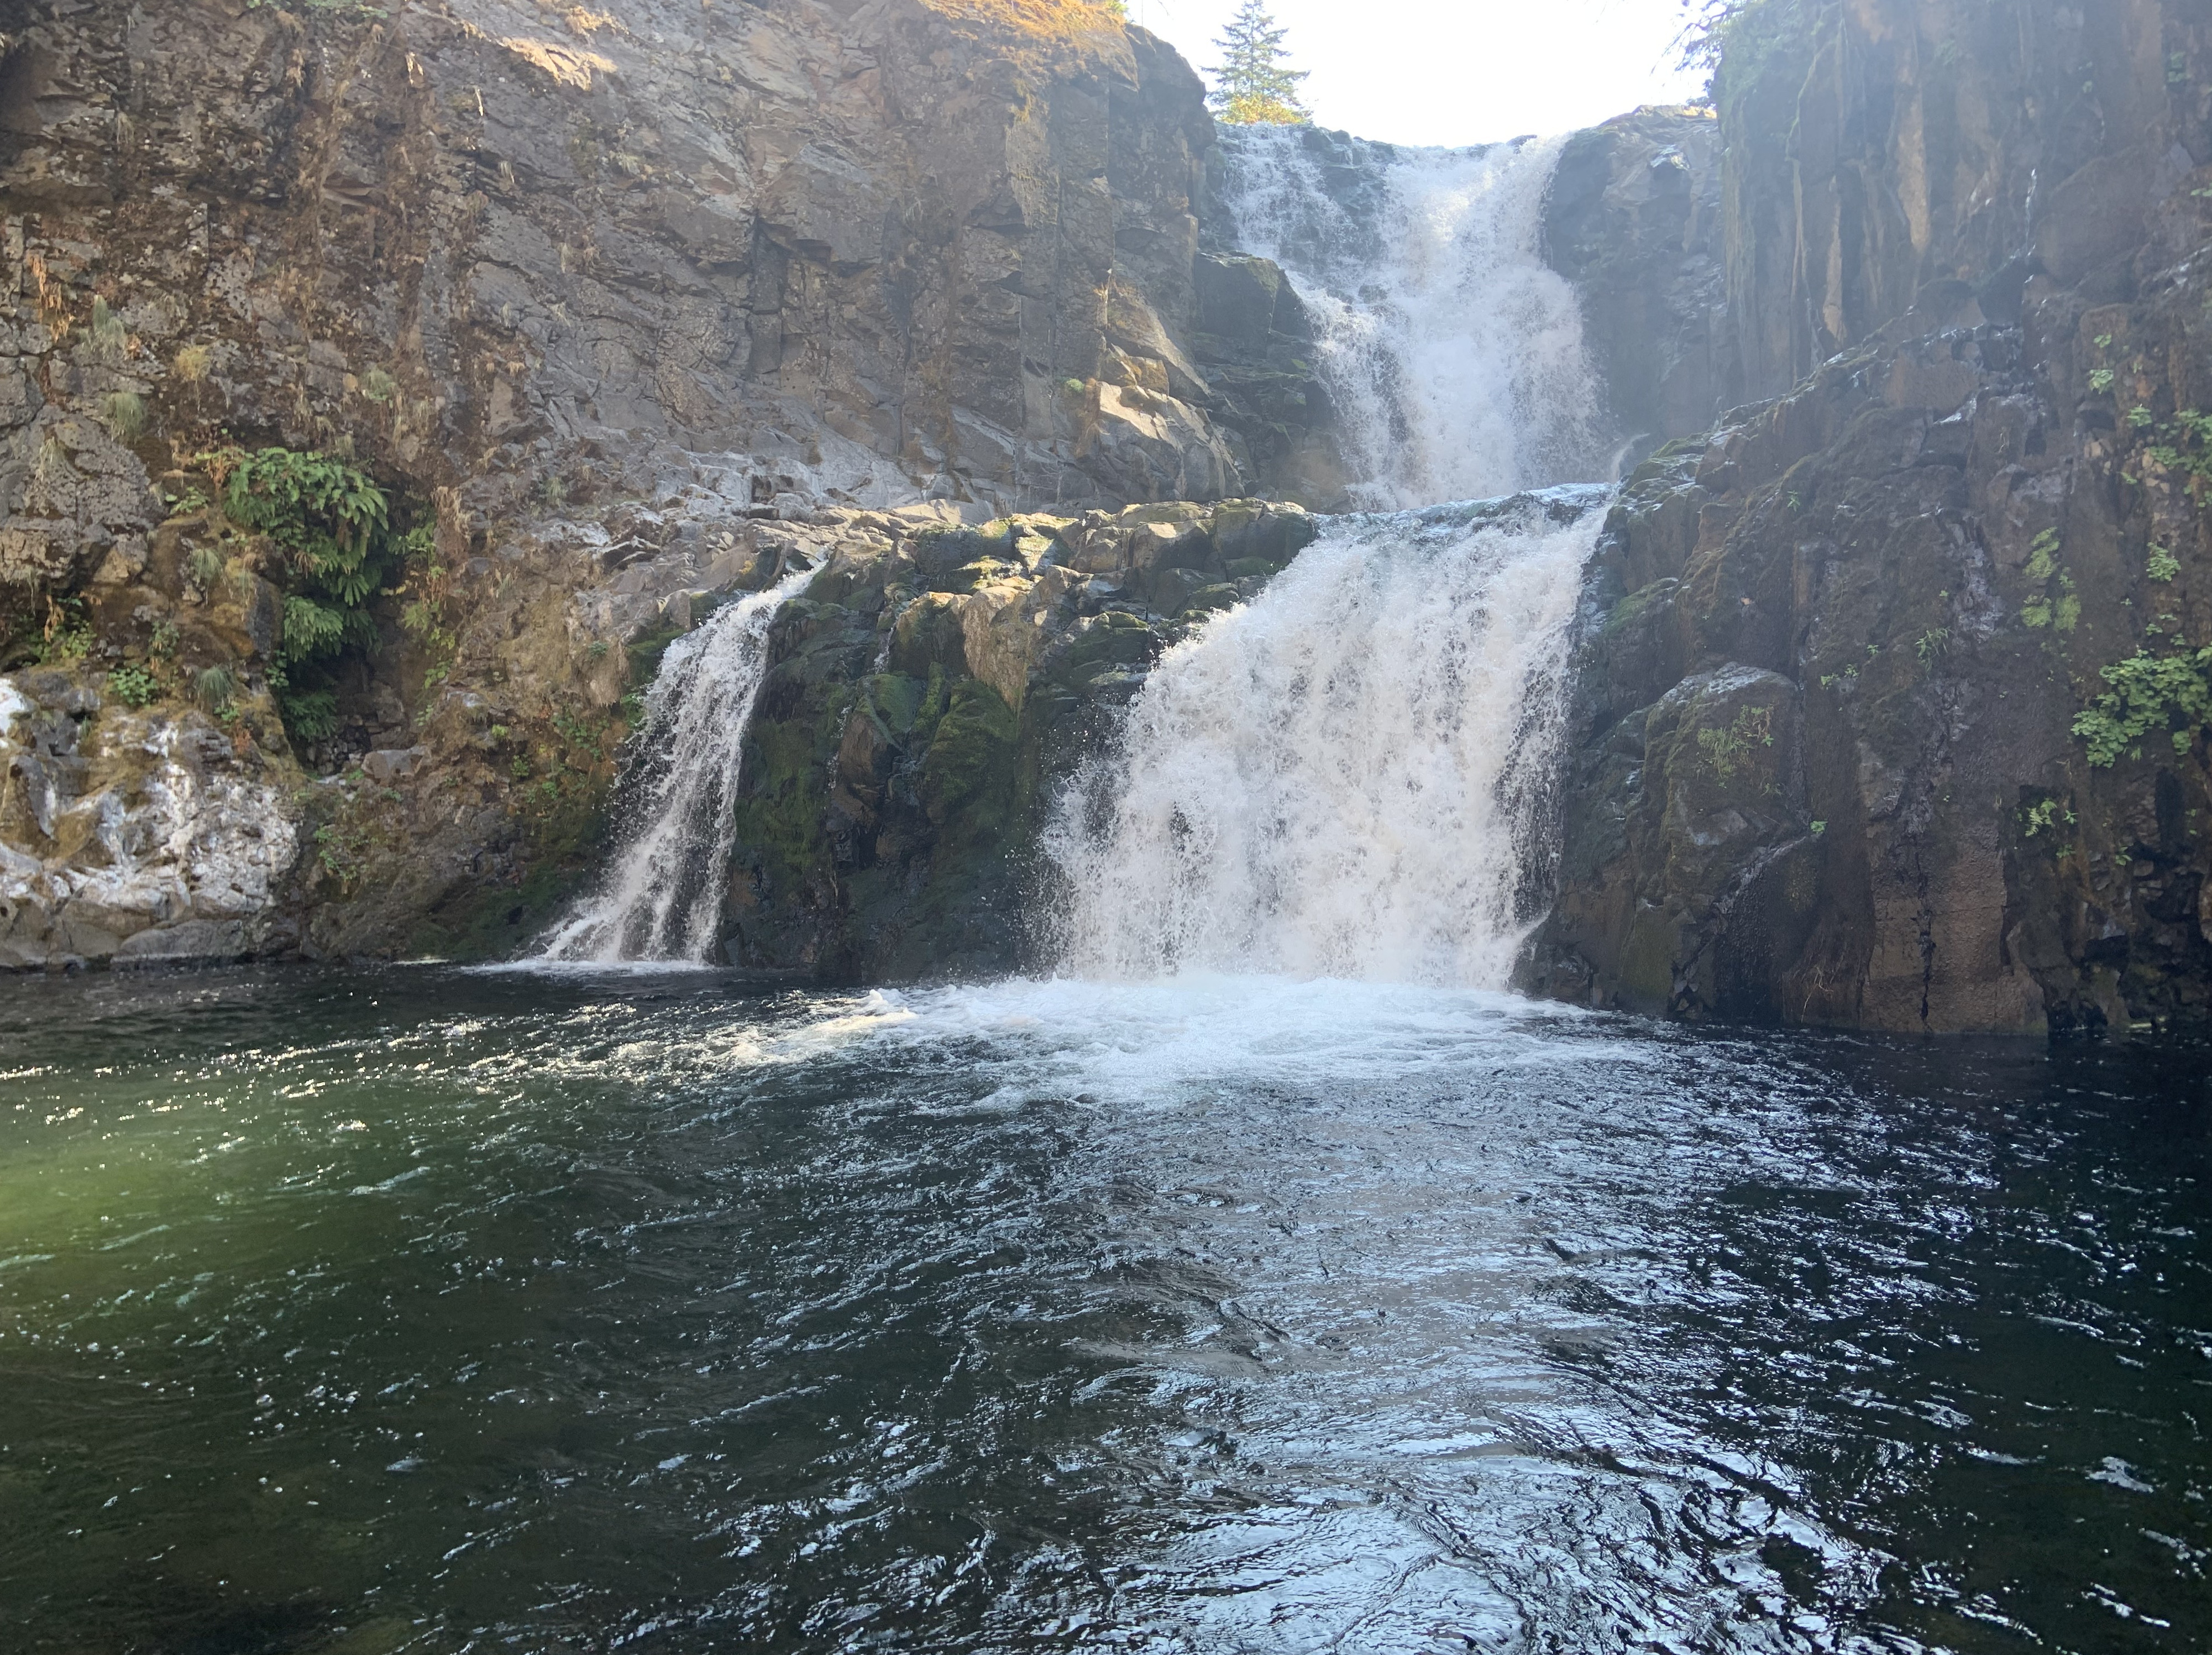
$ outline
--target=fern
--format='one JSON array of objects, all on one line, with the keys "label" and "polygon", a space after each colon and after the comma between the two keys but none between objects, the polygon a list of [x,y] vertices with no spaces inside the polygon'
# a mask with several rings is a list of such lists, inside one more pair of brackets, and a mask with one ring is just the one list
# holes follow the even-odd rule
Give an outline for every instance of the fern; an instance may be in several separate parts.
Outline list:
[{"label": "fern", "polygon": [[336,694],[326,690],[293,692],[287,691],[277,692],[278,708],[289,733],[296,739],[312,743],[327,739],[338,728]]},{"label": "fern", "polygon": [[326,688],[295,684],[301,676],[320,677],[349,649],[374,648],[378,633],[367,606],[418,549],[423,532],[397,532],[387,494],[359,468],[322,453],[271,447],[252,453],[232,447],[198,456],[195,461],[216,480],[225,514],[235,524],[267,536],[283,552],[283,628],[269,678],[289,729],[305,741],[322,740],[335,727],[335,699]]},{"label": "fern", "polygon": [[348,630],[343,612],[295,594],[285,599],[281,655],[286,665],[337,653],[345,644]]}]

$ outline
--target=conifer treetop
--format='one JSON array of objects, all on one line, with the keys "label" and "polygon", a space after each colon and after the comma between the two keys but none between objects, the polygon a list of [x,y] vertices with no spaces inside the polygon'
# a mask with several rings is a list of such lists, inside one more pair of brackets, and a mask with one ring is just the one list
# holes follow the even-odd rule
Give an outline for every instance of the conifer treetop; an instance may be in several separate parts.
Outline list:
[{"label": "conifer treetop", "polygon": [[1245,0],[1214,44],[1223,53],[1222,62],[1206,70],[1215,82],[1208,98],[1222,119],[1231,124],[1304,124],[1312,118],[1300,100],[1299,86],[1309,72],[1288,68],[1284,44],[1285,30],[1273,21],[1263,0]]}]

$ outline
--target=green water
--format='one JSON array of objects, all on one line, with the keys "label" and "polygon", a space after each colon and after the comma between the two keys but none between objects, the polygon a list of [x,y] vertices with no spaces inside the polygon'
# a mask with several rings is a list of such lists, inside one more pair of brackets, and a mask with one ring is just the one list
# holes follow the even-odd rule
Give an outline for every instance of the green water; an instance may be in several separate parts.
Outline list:
[{"label": "green water", "polygon": [[2212,1299],[2205,1242],[2205,1068],[2201,1054],[1689,1033],[1457,993],[1230,980],[1127,989],[1022,983],[901,995],[760,995],[710,977],[549,977],[416,970],[345,976],[278,971],[0,983],[0,1649],[83,1652],[911,1649],[1390,1650],[2195,1649],[2211,1642]]}]

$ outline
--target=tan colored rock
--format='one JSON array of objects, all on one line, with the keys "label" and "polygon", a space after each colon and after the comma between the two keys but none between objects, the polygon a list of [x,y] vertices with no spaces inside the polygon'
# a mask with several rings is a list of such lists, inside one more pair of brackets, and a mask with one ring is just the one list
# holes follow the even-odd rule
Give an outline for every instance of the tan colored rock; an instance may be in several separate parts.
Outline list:
[{"label": "tan colored rock", "polygon": [[1012,710],[1020,712],[1037,661],[1053,635],[1050,630],[1060,604],[1074,582],[1072,573],[1054,566],[1030,577],[1018,577],[980,585],[960,605],[962,637],[969,672],[994,689]]}]

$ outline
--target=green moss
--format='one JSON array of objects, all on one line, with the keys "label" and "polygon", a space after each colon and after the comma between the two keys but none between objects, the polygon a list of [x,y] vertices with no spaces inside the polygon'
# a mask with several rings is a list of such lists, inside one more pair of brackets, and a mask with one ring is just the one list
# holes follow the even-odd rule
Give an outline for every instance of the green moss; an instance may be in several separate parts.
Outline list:
[{"label": "green moss", "polygon": [[938,667],[928,684],[907,674],[893,672],[878,674],[866,680],[864,688],[867,705],[889,733],[896,737],[909,734],[920,721],[926,702],[933,698],[940,709],[943,703],[943,672]]},{"label": "green moss", "polygon": [[649,685],[657,675],[662,658],[675,639],[684,635],[683,630],[672,625],[662,625],[640,635],[627,646],[628,682],[637,685]]},{"label": "green moss", "polygon": [[1011,558],[1018,529],[1011,520],[1000,520],[980,528],[954,526],[926,528],[915,534],[912,544],[915,563],[935,590],[962,590],[973,583],[978,565],[988,566]]},{"label": "green moss", "polygon": [[1673,589],[1676,583],[1669,579],[1653,582],[1624,597],[1615,604],[1603,627],[1603,636],[1610,636],[1631,625],[1656,602]]},{"label": "green moss", "polygon": [[1018,718],[994,690],[975,679],[962,679],[952,686],[946,711],[933,733],[917,780],[917,793],[932,822],[943,828],[957,815],[981,805],[981,817],[963,823],[967,837],[1006,826],[1003,810],[995,807],[994,794],[1010,793],[1018,733]]},{"label": "green moss", "polygon": [[1193,593],[1180,608],[1178,613],[1184,616],[1200,616],[1232,608],[1243,601],[1242,595],[1233,585],[1218,584],[1201,587]]},{"label": "green moss", "polygon": [[1057,678],[1065,685],[1087,678],[1101,666],[1133,666],[1150,662],[1165,642],[1159,632],[1132,613],[1108,611],[1072,640],[1055,664]]}]

